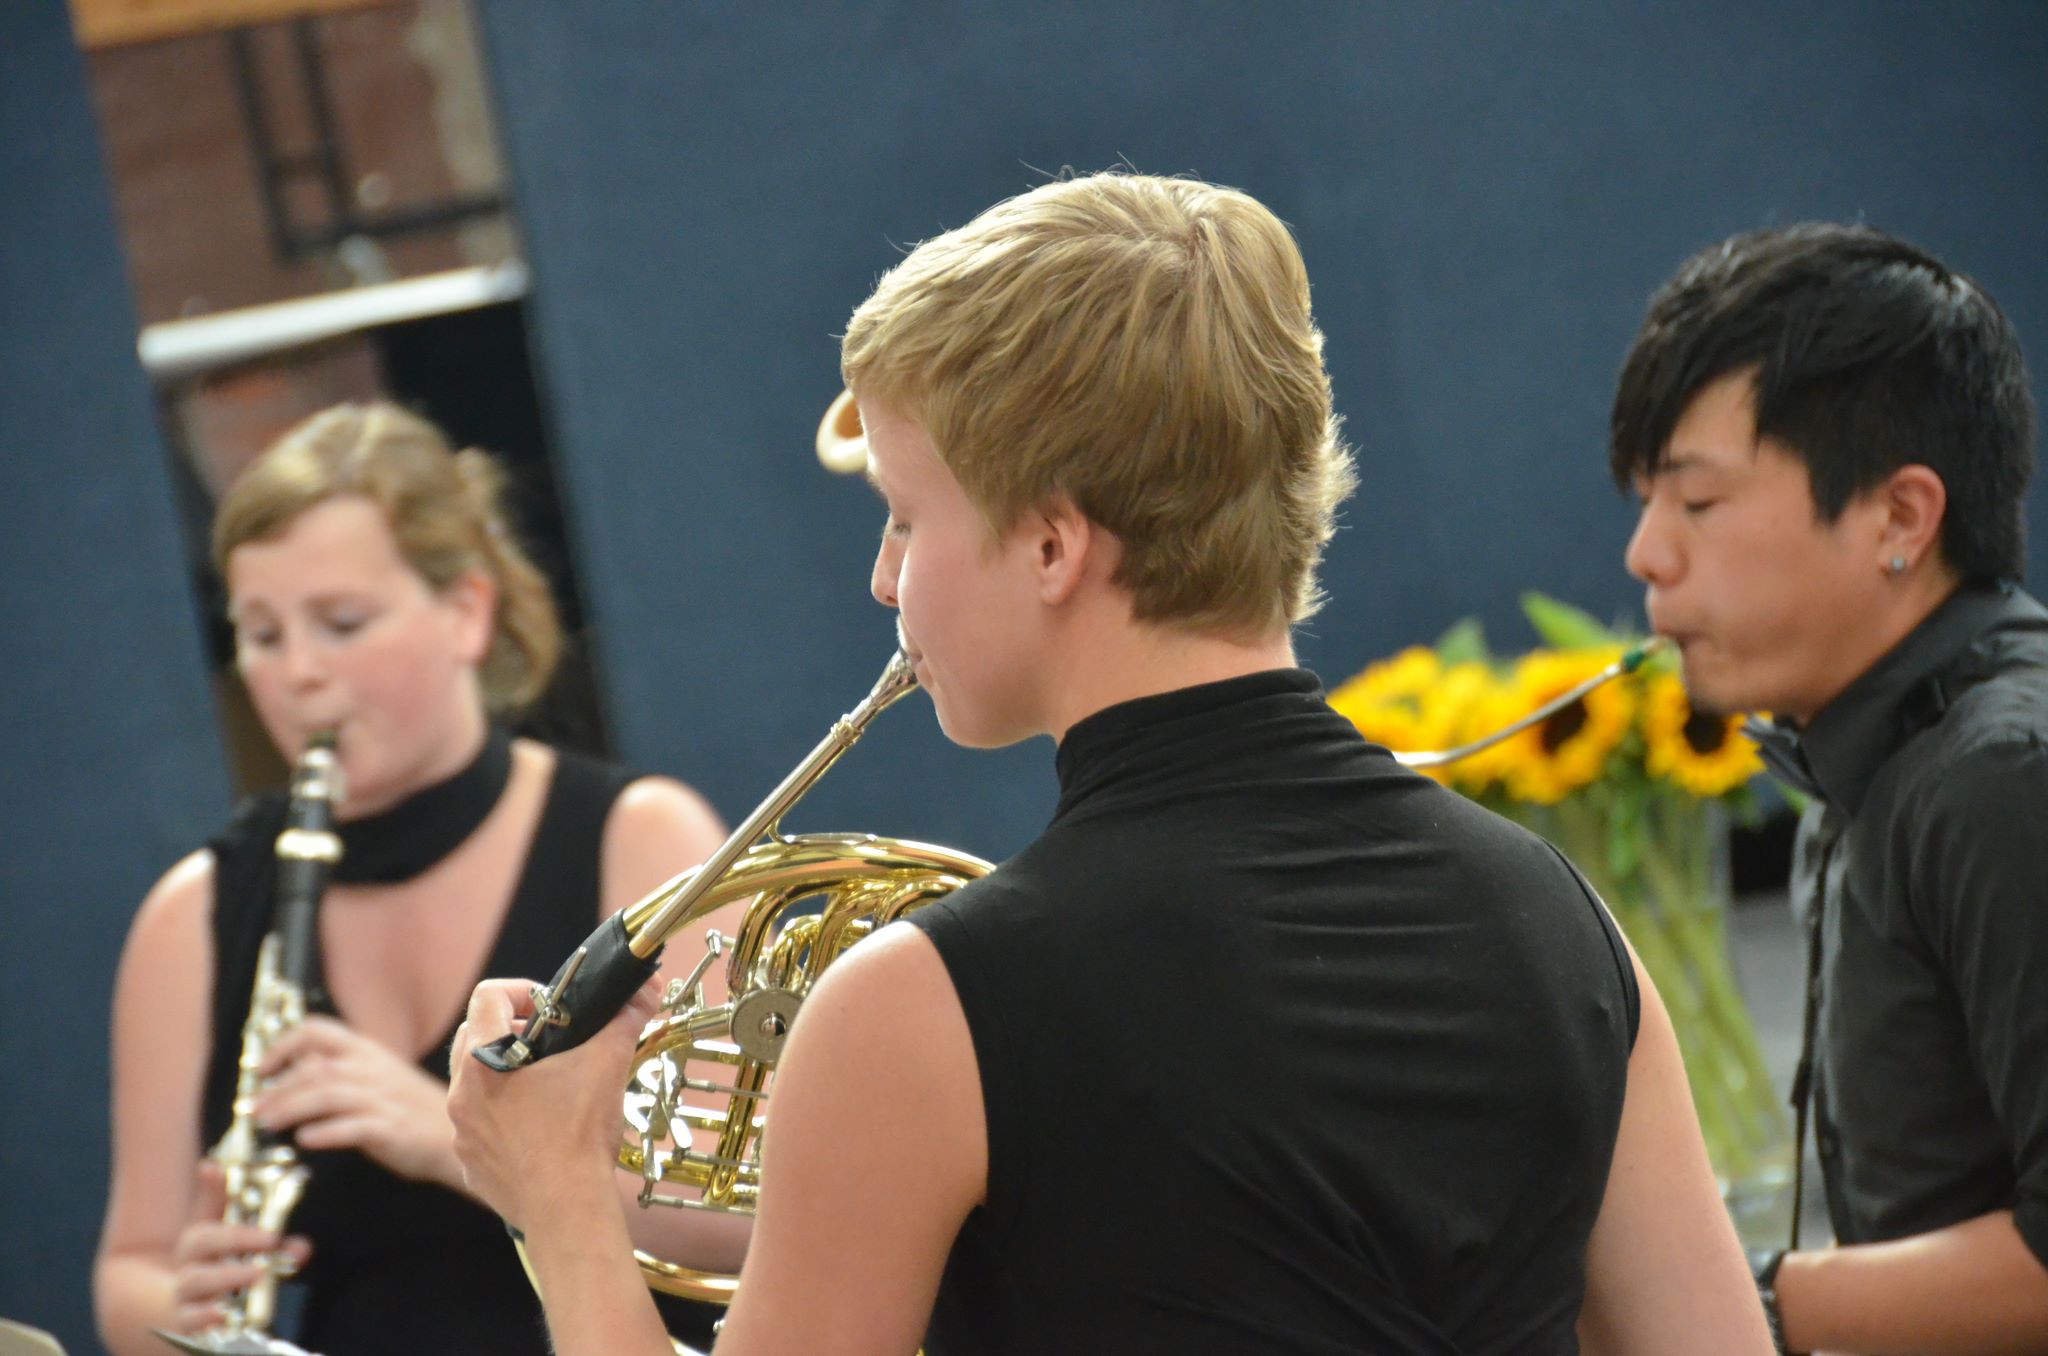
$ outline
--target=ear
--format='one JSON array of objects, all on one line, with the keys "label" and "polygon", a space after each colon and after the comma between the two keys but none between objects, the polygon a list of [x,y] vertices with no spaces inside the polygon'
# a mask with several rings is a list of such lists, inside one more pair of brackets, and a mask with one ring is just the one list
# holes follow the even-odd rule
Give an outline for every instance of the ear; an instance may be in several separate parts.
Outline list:
[{"label": "ear", "polygon": [[484,571],[473,568],[465,571],[440,592],[440,601],[450,614],[459,655],[469,664],[481,665],[489,650],[495,629],[498,595],[495,581]]},{"label": "ear", "polygon": [[1939,535],[1946,508],[1946,487],[1938,474],[1923,464],[1908,464],[1897,469],[1874,493],[1884,514],[1880,532],[1881,568],[1894,558],[1905,560],[1909,568],[1939,550]]},{"label": "ear", "polygon": [[1055,606],[1067,602],[1081,586],[1093,563],[1099,565],[1108,537],[1065,496],[1058,496],[1050,503],[1027,514],[1022,525],[1040,602]]}]

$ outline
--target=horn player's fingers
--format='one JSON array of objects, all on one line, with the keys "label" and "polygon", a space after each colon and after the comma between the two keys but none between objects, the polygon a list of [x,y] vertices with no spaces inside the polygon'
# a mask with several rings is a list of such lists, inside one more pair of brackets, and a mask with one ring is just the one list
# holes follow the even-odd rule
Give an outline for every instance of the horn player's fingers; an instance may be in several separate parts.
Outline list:
[{"label": "horn player's fingers", "polygon": [[521,1028],[533,1012],[532,981],[516,979],[487,979],[476,986],[468,1002],[463,1023],[459,1026],[450,1047],[450,1078],[454,1082],[472,1050]]}]

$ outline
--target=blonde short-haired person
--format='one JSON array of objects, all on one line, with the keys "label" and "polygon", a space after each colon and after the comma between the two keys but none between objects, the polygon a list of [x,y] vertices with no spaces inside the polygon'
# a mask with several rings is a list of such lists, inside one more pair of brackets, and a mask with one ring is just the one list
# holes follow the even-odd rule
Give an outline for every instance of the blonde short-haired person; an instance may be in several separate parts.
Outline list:
[{"label": "blonde short-haired person", "polygon": [[[222,1224],[221,1177],[202,1157],[227,1123],[258,944],[270,925],[281,795],[256,797],[218,837],[171,869],[142,902],[119,966],[113,1016],[113,1178],[94,1284],[101,1337],[120,1356],[156,1356],[167,1349],[151,1328],[195,1333],[219,1321],[221,1300],[256,1279],[255,1255],[282,1249],[305,1262],[303,1324],[287,1335],[326,1356],[399,1351],[541,1353],[547,1348],[529,1288],[497,1217],[464,1193],[445,1105],[446,1050],[476,977],[518,965],[550,965],[597,920],[709,852],[723,833],[715,814],[686,787],[506,736],[492,716],[524,705],[544,688],[561,645],[548,587],[504,527],[495,466],[480,452],[454,453],[432,425],[395,406],[330,408],[294,429],[236,480],[217,512],[214,543],[235,630],[238,666],[266,730],[288,760],[319,730],[334,730],[347,792],[336,810],[345,853],[317,915],[319,963],[309,1021],[274,1052],[275,1079],[256,1107],[265,1126],[290,1131],[312,1177],[286,1238]],[[704,1241],[731,1256],[744,1239]]]},{"label": "blonde short-haired person", "polygon": [[[1669,1025],[1607,915],[1549,846],[1397,766],[1326,706],[1314,676],[1294,666],[1289,628],[1314,608],[1315,567],[1352,468],[1337,439],[1303,263],[1288,230],[1263,205],[1210,184],[1118,174],[1049,183],[921,245],[857,309],[842,348],[889,516],[873,575],[947,735],[978,748],[1049,734],[1056,740],[1060,799],[1051,824],[1032,846],[972,885],[861,944],[813,992],[788,1046],[766,1140],[767,1187],[720,1353],[1768,1351],[1769,1337],[1700,1143]],[[456,1145],[474,1188],[526,1230],[564,1356],[654,1355],[663,1348],[610,1208],[605,1167],[634,1019],[644,1003],[583,1049],[503,1078],[459,1052],[507,1031],[523,1013],[523,985],[478,991],[458,1047]]]}]

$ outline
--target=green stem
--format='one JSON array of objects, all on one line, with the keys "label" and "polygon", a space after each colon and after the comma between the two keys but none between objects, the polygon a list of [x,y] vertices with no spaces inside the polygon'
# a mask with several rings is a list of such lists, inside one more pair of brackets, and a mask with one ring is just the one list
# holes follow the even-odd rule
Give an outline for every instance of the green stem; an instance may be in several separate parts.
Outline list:
[{"label": "green stem", "polygon": [[[1545,812],[1524,815],[1533,828],[1552,827],[1559,844],[1600,892],[1663,999],[1680,1046],[1703,1135],[1717,1171],[1730,1180],[1748,1176],[1787,1139],[1784,1115],[1765,1070],[1748,1010],[1733,979],[1726,944],[1725,883],[1718,879],[1708,807],[1674,794],[1600,782]],[[1633,831],[1632,851],[1617,853],[1629,868],[1621,873],[1612,868],[1611,834]]]},{"label": "green stem", "polygon": [[1759,1060],[1747,1013],[1725,964],[1723,933],[1687,912],[1689,906],[1665,907],[1660,901],[1674,897],[1659,879],[1666,873],[1646,863],[1651,888],[1645,892],[1644,911],[1652,921],[1650,932],[1667,939],[1671,967],[1665,975],[1679,975],[1692,1002],[1687,1012],[1673,1016],[1691,1056],[1688,1065],[1701,1100],[1714,1096],[1726,1100],[1735,1129],[1728,1148],[1738,1151],[1723,1165],[1730,1173],[1741,1174],[1745,1166],[1733,1159],[1767,1147],[1773,1138],[1769,1119],[1775,1107],[1765,1076],[1755,1066]]},{"label": "green stem", "polygon": [[1786,1134],[1785,1118],[1758,1047],[1752,1018],[1733,976],[1727,942],[1727,884],[1715,858],[1717,826],[1706,806],[1667,792],[1653,798],[1649,839],[1670,849],[1668,857],[1678,864],[1675,874],[1663,874],[1667,854],[1652,847],[1642,855],[1653,885],[1648,897],[1672,918],[1687,963],[1707,998],[1717,1046],[1725,1057],[1723,1075],[1742,1098],[1756,1143],[1768,1147]]}]

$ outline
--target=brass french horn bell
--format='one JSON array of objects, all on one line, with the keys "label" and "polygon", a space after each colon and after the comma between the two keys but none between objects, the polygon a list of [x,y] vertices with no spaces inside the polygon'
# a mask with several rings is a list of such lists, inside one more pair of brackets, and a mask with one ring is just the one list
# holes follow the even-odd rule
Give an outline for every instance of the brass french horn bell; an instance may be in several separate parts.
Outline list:
[{"label": "brass french horn bell", "polygon": [[828,470],[836,474],[863,474],[868,465],[868,447],[858,407],[851,389],[843,389],[824,414],[816,434],[816,449],[819,461]]}]

